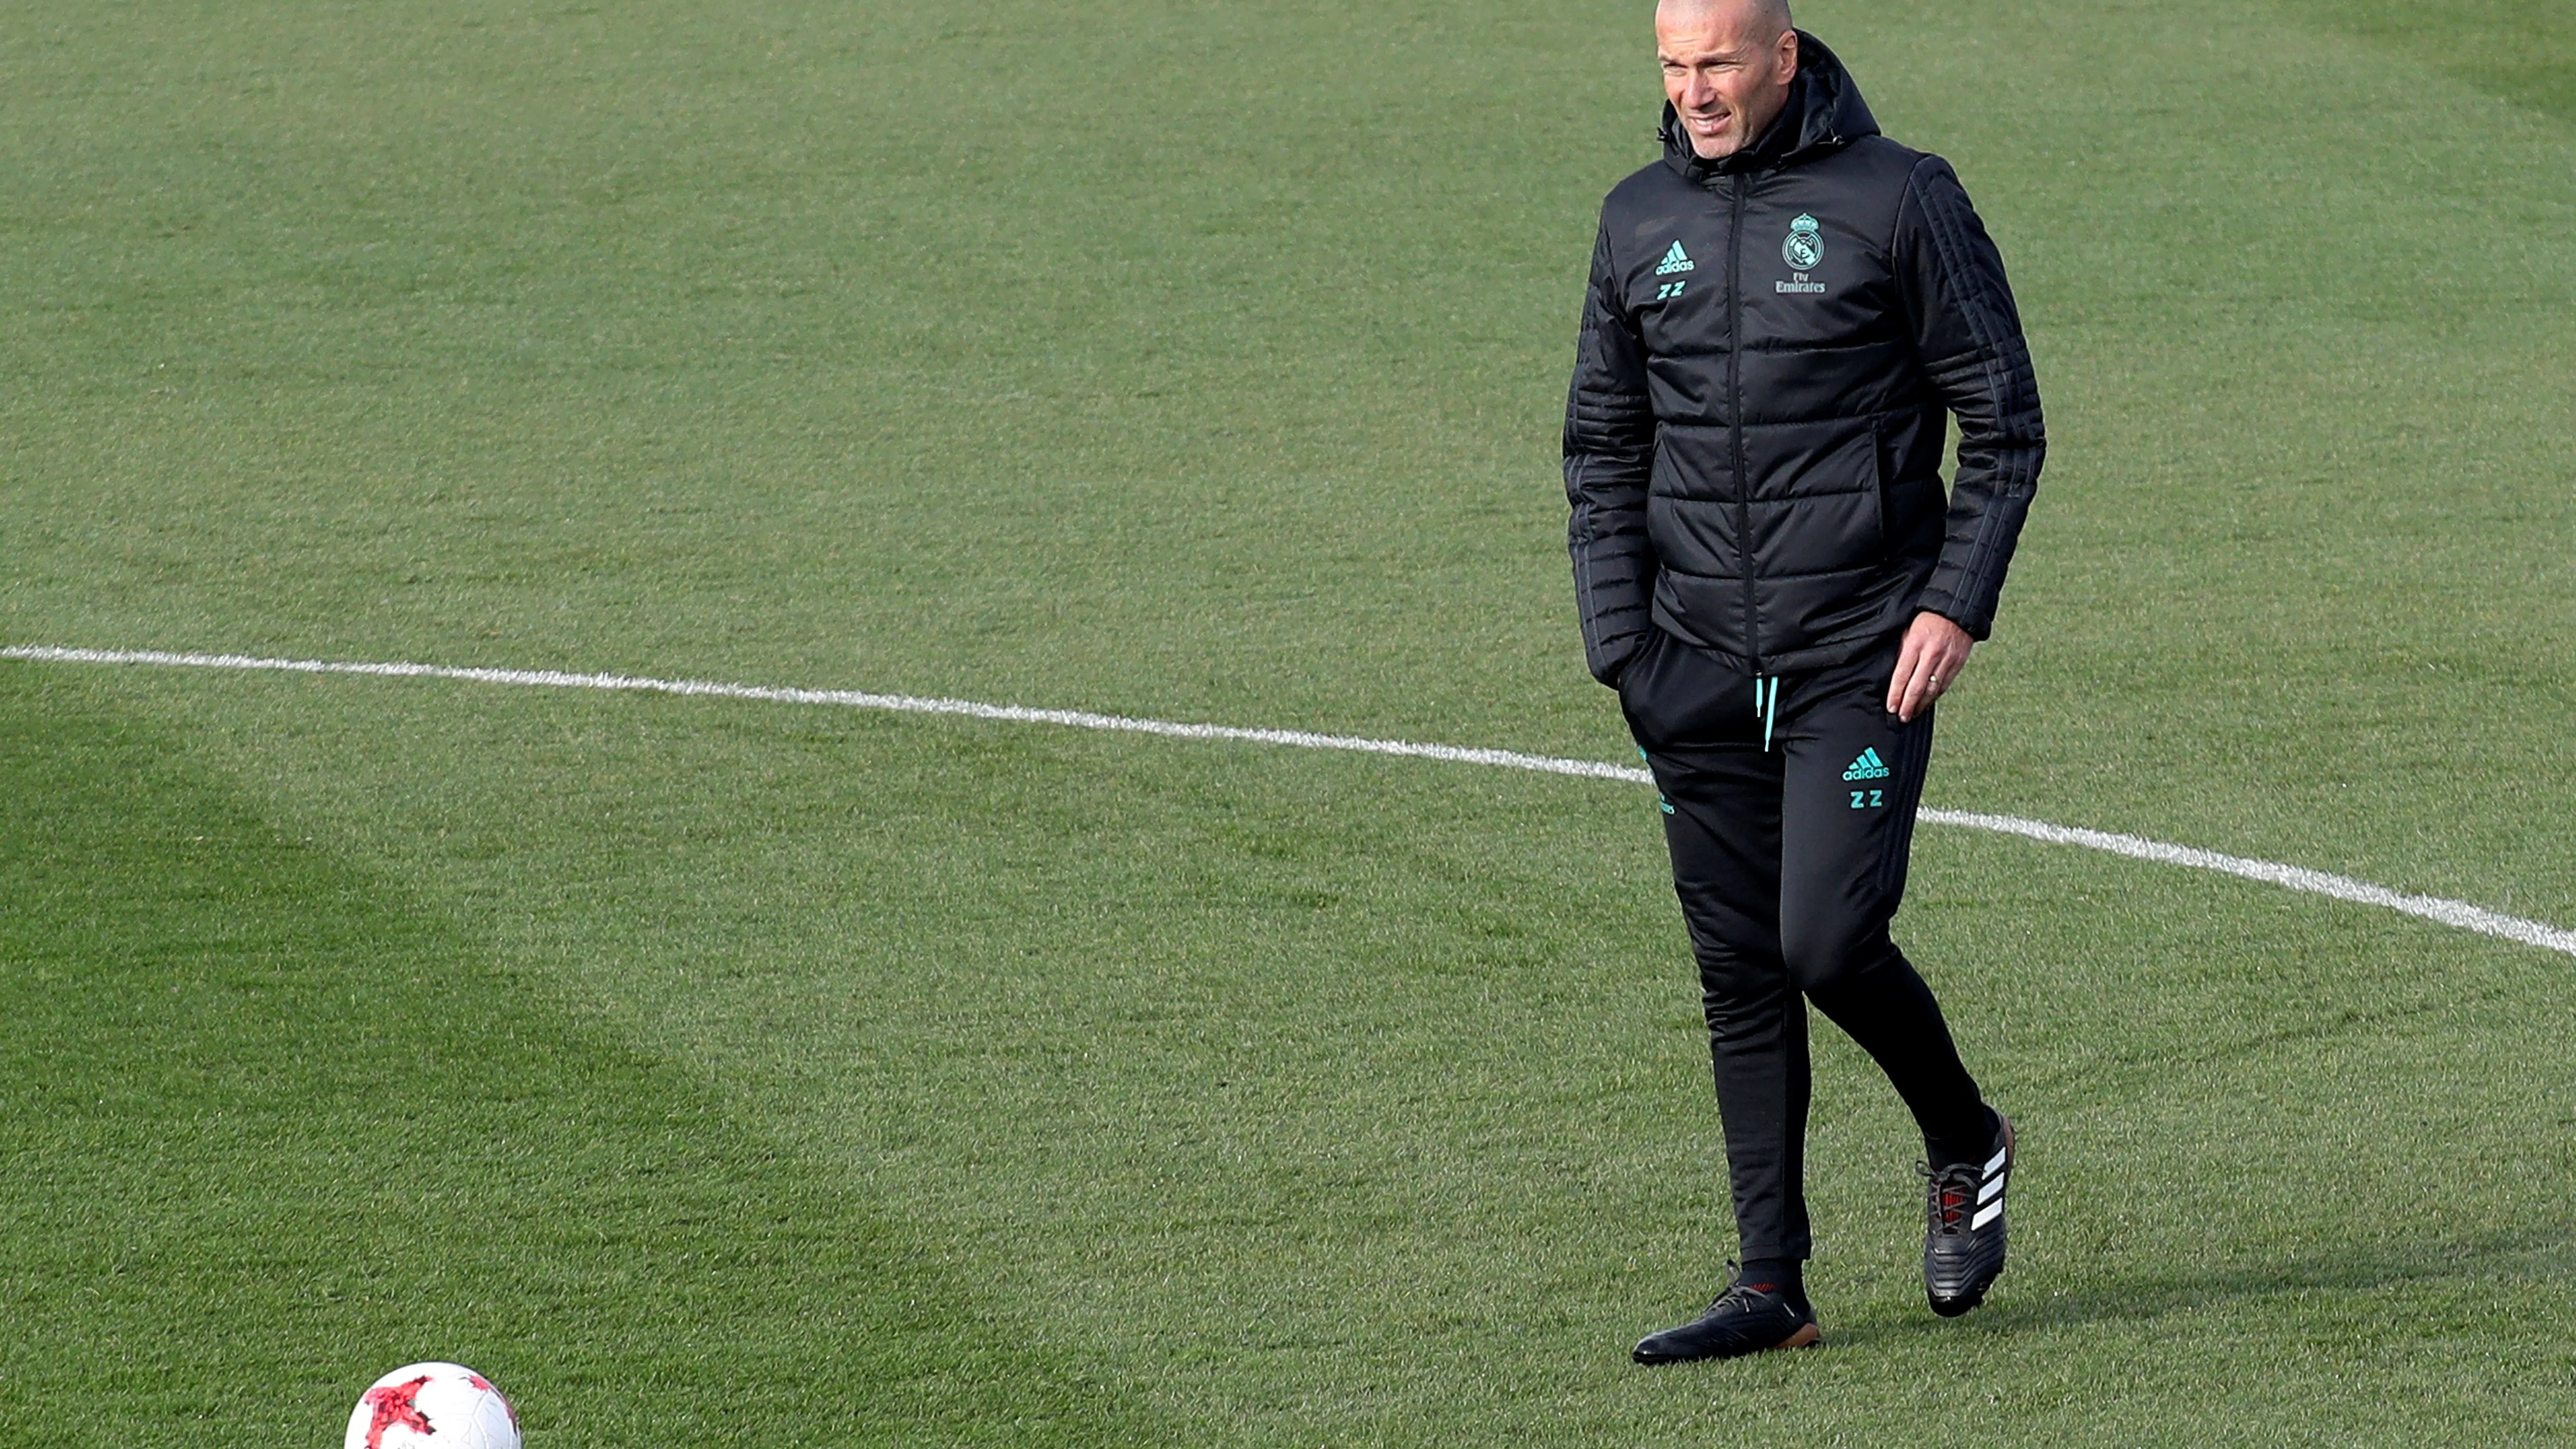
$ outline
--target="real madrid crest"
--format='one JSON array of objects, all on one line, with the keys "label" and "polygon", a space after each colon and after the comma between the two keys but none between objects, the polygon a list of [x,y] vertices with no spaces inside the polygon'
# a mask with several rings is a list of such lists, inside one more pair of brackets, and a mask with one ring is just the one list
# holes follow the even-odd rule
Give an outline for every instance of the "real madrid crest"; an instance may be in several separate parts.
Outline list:
[{"label": "real madrid crest", "polygon": [[1782,258],[1795,270],[1805,272],[1814,270],[1824,258],[1826,249],[1817,221],[1812,215],[1801,214],[1791,222],[1789,231],[1782,245]]}]

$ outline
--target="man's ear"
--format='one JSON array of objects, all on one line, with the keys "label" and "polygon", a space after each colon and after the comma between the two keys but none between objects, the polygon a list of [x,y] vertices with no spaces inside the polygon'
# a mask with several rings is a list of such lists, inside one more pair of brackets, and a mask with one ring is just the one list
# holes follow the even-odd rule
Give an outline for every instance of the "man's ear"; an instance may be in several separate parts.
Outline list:
[{"label": "man's ear", "polygon": [[1794,79],[1798,69],[1798,39],[1796,31],[1792,29],[1783,33],[1779,45],[1784,81]]}]

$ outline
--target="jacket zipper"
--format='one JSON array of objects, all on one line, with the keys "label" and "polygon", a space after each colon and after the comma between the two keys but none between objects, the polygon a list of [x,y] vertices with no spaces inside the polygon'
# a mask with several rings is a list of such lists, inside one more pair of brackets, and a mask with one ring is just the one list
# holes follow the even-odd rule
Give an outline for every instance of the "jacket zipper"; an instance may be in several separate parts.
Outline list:
[{"label": "jacket zipper", "polygon": [[1737,496],[1739,561],[1741,566],[1748,665],[1759,687],[1762,673],[1754,575],[1754,553],[1751,532],[1750,491],[1743,431],[1743,400],[1741,384],[1742,238],[1745,207],[1745,173],[1739,171],[1732,177],[1728,288],[1729,347],[1728,354],[1728,398],[1732,460]]}]

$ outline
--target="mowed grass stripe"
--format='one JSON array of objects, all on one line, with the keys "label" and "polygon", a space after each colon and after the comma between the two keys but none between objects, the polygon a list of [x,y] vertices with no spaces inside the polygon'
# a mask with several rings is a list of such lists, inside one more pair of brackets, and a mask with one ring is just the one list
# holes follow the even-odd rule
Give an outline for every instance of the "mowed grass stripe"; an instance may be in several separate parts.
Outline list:
[{"label": "mowed grass stripe", "polygon": [[[0,647],[0,658],[31,662],[153,666],[393,678],[428,678],[523,687],[638,692],[960,716],[995,722],[1030,723],[1187,739],[1345,751],[1650,784],[1653,776],[1642,768],[1492,749],[1343,736],[1308,731],[1153,720],[1091,712],[851,691],[557,671],[444,666],[420,663],[303,660],[232,655],[31,646]],[[2576,933],[2446,898],[2400,892],[2347,876],[2110,832],[1999,815],[1926,807],[1920,817],[1929,823],[1983,830],[2153,862],[2227,874],[2338,900],[2393,910],[2457,928],[2576,956]]]},{"label": "mowed grass stripe", "polygon": [[1153,1437],[1131,1406],[1058,1353],[998,1342],[989,1303],[837,1177],[783,1151],[687,1075],[572,1017],[540,987],[494,965],[493,947],[262,813],[164,739],[60,679],[11,673],[0,684],[0,1114],[0,1420],[19,1427],[0,1439],[97,1448],[330,1441],[359,1388],[402,1360],[461,1358],[509,1387],[537,1444],[1055,1443]]}]

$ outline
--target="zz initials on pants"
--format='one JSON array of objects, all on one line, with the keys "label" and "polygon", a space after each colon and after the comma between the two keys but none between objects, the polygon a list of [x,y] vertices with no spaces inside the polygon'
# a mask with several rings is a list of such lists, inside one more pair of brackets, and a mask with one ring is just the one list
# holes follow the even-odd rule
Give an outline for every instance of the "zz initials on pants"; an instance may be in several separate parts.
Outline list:
[{"label": "zz initials on pants", "polygon": [[1850,790],[1850,808],[1857,809],[1883,807],[1883,789]]}]

